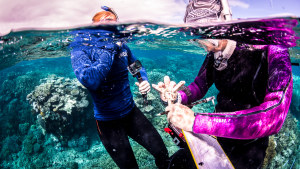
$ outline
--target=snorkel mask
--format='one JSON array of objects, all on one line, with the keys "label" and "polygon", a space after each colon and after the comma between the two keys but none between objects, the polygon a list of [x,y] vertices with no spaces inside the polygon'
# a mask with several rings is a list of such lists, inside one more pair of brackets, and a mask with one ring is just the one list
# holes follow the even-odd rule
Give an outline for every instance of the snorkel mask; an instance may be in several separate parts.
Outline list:
[{"label": "snorkel mask", "polygon": [[101,10],[102,9],[109,12],[113,13],[116,17],[117,21],[118,20],[118,16],[115,11],[111,8],[106,6],[101,6]]}]

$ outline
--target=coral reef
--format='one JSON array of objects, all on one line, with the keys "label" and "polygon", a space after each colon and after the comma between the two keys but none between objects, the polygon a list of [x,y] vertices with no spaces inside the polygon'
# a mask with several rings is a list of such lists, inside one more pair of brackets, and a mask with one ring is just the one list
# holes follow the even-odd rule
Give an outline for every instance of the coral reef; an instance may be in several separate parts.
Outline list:
[{"label": "coral reef", "polygon": [[293,75],[293,92],[291,106],[290,104],[290,109],[295,116],[299,119],[300,119],[300,77],[296,75]]},{"label": "coral reef", "polygon": [[[49,168],[53,169],[62,168],[84,168],[88,169],[99,168],[109,168],[116,169],[118,168],[109,155],[106,151],[104,147],[100,142],[98,138],[94,138],[92,139],[85,135],[74,137],[68,141],[68,147],[63,147],[58,139],[54,135],[50,134],[44,133],[42,127],[38,125],[32,125],[29,130],[27,135],[24,137],[21,148],[17,151],[10,155],[11,159],[5,159],[0,165],[0,167],[5,168]],[[154,157],[141,146],[134,141],[130,140],[131,144],[139,165],[141,169],[155,168]],[[168,147],[171,155],[178,149],[173,143],[173,146]],[[172,143],[168,138],[167,140]]]},{"label": "coral reef", "polygon": [[32,77],[38,78],[42,76],[37,73],[33,72],[29,72],[25,73],[19,69],[14,72],[3,72],[7,77],[0,76],[0,85],[1,83],[0,90],[0,131],[1,133],[0,138],[13,135],[17,132],[19,127],[19,123],[29,122],[33,122],[33,119],[30,113],[30,105],[26,101],[26,95],[38,84],[38,80]]},{"label": "coral reef", "polygon": [[[3,85],[8,86],[2,92],[6,93],[7,97],[2,97],[2,99],[6,99],[10,106],[3,106],[7,111],[7,115],[11,115],[17,112],[16,106],[29,104],[20,117],[32,117],[33,122],[25,122],[21,120],[11,127],[16,131],[9,132],[18,134],[7,137],[1,142],[1,168],[104,168],[118,168],[102,145],[96,132],[93,120],[92,103],[85,107],[82,100],[86,100],[90,101],[85,89],[78,83],[76,79],[71,79],[54,76],[50,76],[39,81],[31,80],[34,83],[29,82],[27,87],[15,86],[14,74],[11,81],[6,81]],[[162,116],[158,118],[154,115],[161,111],[163,111],[164,107],[158,98],[158,93],[153,90],[148,94],[149,106],[144,107],[142,98],[137,88],[134,88],[135,98],[137,104],[151,121],[152,121],[162,137],[171,155],[178,150],[177,146],[172,142],[170,137],[167,133],[163,132],[163,128],[166,127],[166,117]],[[131,142],[133,149],[136,154],[137,162],[141,168],[155,168],[153,157],[143,148],[132,140]],[[163,78],[164,74],[157,73],[157,81]],[[14,90],[23,91],[18,94],[18,97],[14,97]],[[21,77],[34,79],[30,73]],[[39,78],[48,74],[35,74],[34,76]],[[25,102],[26,94],[28,99],[27,103]],[[67,121],[62,120],[66,115]],[[7,143],[14,143],[13,147]],[[77,101],[74,105],[70,103]],[[12,122],[6,123],[12,125]],[[13,115],[12,119],[16,119]],[[8,96],[13,96],[8,99]]]},{"label": "coral reef", "polygon": [[279,133],[273,136],[270,136],[269,145],[264,163],[264,168],[296,168],[294,169],[299,168],[300,162],[299,164],[300,148],[300,132],[298,129],[299,125],[299,121],[290,113],[289,113]]},{"label": "coral reef", "polygon": [[92,116],[88,116],[89,107],[88,94],[86,89],[75,79],[72,80],[68,78],[58,77],[53,75],[41,80],[41,84],[35,88],[32,92],[27,95],[27,99],[32,106],[32,110],[34,114],[37,114],[37,118],[38,124],[42,126],[48,133],[52,133],[60,139],[68,138],[73,134],[75,130],[83,130],[88,119],[92,119]]},{"label": "coral reef", "polygon": [[[8,122],[11,126],[11,133],[18,133],[6,137],[1,142],[1,148],[0,155],[1,161],[0,168],[7,168],[88,168],[118,168],[101,143],[99,139],[93,122],[89,127],[89,120],[93,121],[92,104],[87,107],[81,106],[81,99],[90,101],[85,89],[78,83],[76,79],[70,79],[63,77],[52,76],[42,79],[41,82],[32,80],[33,76],[41,77],[41,75],[29,73],[29,74],[21,76],[10,74],[10,79],[5,81],[2,85],[6,89],[1,91],[1,100],[7,105],[0,105],[7,114],[1,116],[6,120],[8,115],[13,115],[12,120],[18,117],[22,119],[28,119],[28,115],[33,117],[34,124],[22,121],[16,124]],[[290,112],[280,132],[276,135],[271,137],[270,142],[270,147],[268,153],[268,160],[265,164],[265,168],[299,168],[299,140],[299,130],[298,121],[292,116],[293,112]],[[135,101],[137,105],[156,128],[163,139],[171,156],[179,148],[173,143],[171,137],[163,131],[167,124],[166,116],[154,116],[158,113],[164,111],[164,106],[160,101],[158,92],[152,89],[148,95],[149,105],[144,106],[142,97],[137,87],[132,84],[136,79],[132,78],[131,83]],[[155,168],[154,159],[143,147],[131,140],[132,147],[137,159],[140,168],[144,169]],[[149,81],[156,84],[161,81],[166,74],[176,81],[185,80],[184,74],[176,78],[175,75],[170,72],[163,73],[163,69],[156,69],[148,72]],[[210,104],[202,104],[194,108],[196,112],[207,111],[212,107]],[[30,93],[28,97],[31,104],[27,106],[33,109],[33,116],[30,112],[30,109],[25,109],[23,114],[20,105],[25,107],[25,96]],[[57,131],[48,130],[44,128],[45,124],[51,124],[56,125]],[[212,89],[207,93],[207,97],[216,94],[216,90]],[[71,121],[62,121],[65,114],[67,118],[75,118]],[[42,117],[53,118],[55,121],[45,121]],[[61,136],[68,139],[65,141],[61,141]],[[58,130],[62,125],[64,129]],[[18,79],[18,84],[13,80]],[[77,101],[74,105],[70,103]],[[195,76],[195,72],[190,76]],[[84,93],[83,97],[79,93]],[[68,103],[68,99],[73,101]],[[70,128],[77,129],[72,131]],[[73,117],[68,116],[70,113]],[[297,81],[297,77],[293,80]],[[61,102],[62,106],[58,106]]]}]

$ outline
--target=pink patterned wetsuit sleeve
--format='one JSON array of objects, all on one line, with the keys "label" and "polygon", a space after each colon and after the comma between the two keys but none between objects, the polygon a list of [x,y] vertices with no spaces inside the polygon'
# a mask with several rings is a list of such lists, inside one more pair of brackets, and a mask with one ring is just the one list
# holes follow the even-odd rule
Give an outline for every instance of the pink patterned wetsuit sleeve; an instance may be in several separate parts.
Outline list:
[{"label": "pink patterned wetsuit sleeve", "polygon": [[[289,109],[291,101],[293,84],[292,79],[291,64],[288,51],[286,47],[272,45],[267,47],[268,53],[268,71],[269,75],[267,88],[263,103],[258,106],[243,110],[232,112],[204,113],[199,113],[194,120],[193,132],[198,133],[213,135],[220,137],[239,139],[253,139],[267,136],[278,133],[283,124]],[[187,102],[187,96],[182,92],[183,102]],[[193,90],[199,89],[199,86],[196,88],[189,86],[193,94]]]},{"label": "pink patterned wetsuit sleeve", "polygon": [[201,67],[197,76],[193,82],[188,86],[188,91],[189,89],[190,93],[188,96],[185,91],[179,91],[179,92],[181,96],[181,103],[185,105],[196,101],[204,97],[210,87],[211,87],[213,83],[212,74],[211,76],[212,68],[212,67],[206,66],[211,64],[209,62],[213,61],[210,58],[212,53],[211,53],[207,55],[205,60]]}]

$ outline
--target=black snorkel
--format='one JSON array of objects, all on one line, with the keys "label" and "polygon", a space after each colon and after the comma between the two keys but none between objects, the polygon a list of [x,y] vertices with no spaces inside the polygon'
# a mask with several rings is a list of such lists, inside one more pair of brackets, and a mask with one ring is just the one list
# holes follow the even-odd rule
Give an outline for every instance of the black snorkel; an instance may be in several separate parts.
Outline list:
[{"label": "black snorkel", "polygon": [[[132,74],[133,77],[137,77],[136,76],[138,77],[138,81],[140,84],[143,80],[141,76],[140,70],[142,69],[142,65],[140,61],[138,60],[137,60],[131,64],[127,67],[128,71]],[[148,105],[147,94],[142,94],[144,102],[144,104],[147,106]]]},{"label": "black snorkel", "polygon": [[101,6],[101,10],[102,9],[109,12],[113,13],[116,17],[117,21],[118,20],[118,16],[115,11],[111,8],[106,6]]}]

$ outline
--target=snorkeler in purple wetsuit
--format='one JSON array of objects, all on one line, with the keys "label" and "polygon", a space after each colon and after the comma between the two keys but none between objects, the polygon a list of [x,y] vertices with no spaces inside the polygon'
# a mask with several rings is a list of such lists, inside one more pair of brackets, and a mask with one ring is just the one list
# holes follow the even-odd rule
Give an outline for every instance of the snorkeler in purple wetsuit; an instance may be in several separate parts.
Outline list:
[{"label": "snorkeler in purple wetsuit", "polygon": [[[77,78],[89,91],[93,99],[94,107],[94,115],[96,120],[98,133],[105,148],[120,169],[137,169],[138,165],[131,147],[128,136],[148,150],[155,158],[155,162],[158,168],[163,169],[168,167],[168,152],[161,137],[149,120],[145,116],[134,103],[133,96],[130,90],[127,67],[137,61],[126,44],[119,42],[115,42],[112,36],[114,32],[104,26],[100,31],[98,27],[73,31],[74,36],[74,40],[71,44],[72,49],[71,53],[72,67]],[[116,14],[109,8],[105,6],[105,11],[100,12],[95,15],[93,19],[93,24],[117,22]],[[141,77],[144,81],[136,84],[142,94],[150,92],[150,85],[147,80],[146,70],[143,67],[140,71]],[[109,30],[103,30],[106,28]]]},{"label": "snorkeler in purple wetsuit", "polygon": [[[170,100],[166,111],[168,111],[168,121],[177,127],[187,131],[191,131],[195,133],[207,134],[215,136],[235,168],[261,168],[266,154],[266,150],[268,146],[268,136],[278,133],[283,124],[289,109],[291,101],[293,84],[291,66],[288,49],[284,46],[274,45],[258,46],[241,44],[231,40],[199,40],[198,42],[206,47],[209,52],[195,80],[187,87],[177,93],[179,102],[174,105]],[[194,113],[189,107],[185,106],[202,98],[214,83],[219,92],[217,98],[216,113]],[[165,77],[164,83],[161,82],[153,87],[160,92],[163,100],[166,98],[163,94],[165,90],[171,90],[176,86],[175,82],[170,81],[169,77]]]}]

